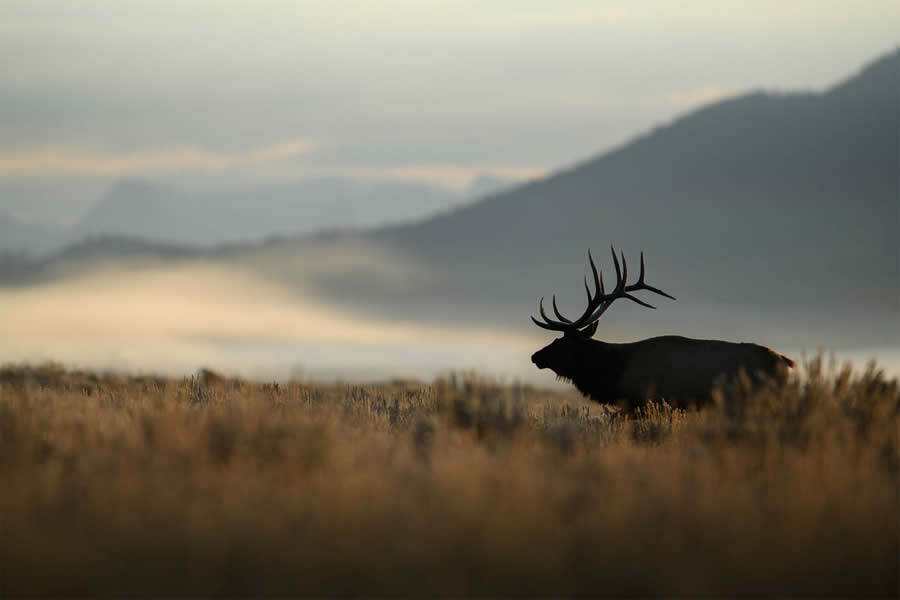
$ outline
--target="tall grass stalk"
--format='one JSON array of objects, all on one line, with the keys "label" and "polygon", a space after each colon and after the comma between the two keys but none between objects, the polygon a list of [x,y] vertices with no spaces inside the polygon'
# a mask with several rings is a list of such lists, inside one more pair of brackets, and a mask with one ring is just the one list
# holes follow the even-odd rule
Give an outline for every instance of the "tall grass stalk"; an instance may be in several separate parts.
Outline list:
[{"label": "tall grass stalk", "polygon": [[571,393],[497,384],[472,376],[448,378],[429,385],[405,382],[378,385],[260,384],[222,378],[208,372],[183,380],[68,372],[52,366],[0,368],[0,596],[332,596],[337,595],[522,596],[892,596],[898,593],[900,387],[873,367],[863,372],[829,369],[814,359],[801,376],[755,391],[739,380],[718,391],[716,405],[696,413],[653,404],[634,418],[618,416]]}]

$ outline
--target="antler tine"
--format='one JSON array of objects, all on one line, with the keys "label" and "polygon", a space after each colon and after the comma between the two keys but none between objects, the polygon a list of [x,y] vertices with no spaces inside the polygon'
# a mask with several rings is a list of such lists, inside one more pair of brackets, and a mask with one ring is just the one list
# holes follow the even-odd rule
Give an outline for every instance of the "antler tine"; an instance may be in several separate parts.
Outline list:
[{"label": "antler tine", "polygon": [[627,284],[627,263],[625,258],[624,251],[620,250],[622,263],[622,282]]},{"label": "antler tine", "polygon": [[614,247],[611,244],[611,251],[614,263],[616,273],[617,281],[616,288],[618,288],[621,281],[622,280],[620,266]]},{"label": "antler tine", "polygon": [[540,311],[541,316],[547,323],[552,325],[559,324],[563,324],[563,323],[555,321],[547,317],[546,313],[543,306],[543,297],[542,297],[539,305]]},{"label": "antler tine", "polygon": [[557,306],[555,293],[552,298],[552,306],[555,314],[558,319],[562,322],[569,324],[572,322],[561,314]]},{"label": "antler tine", "polygon": [[677,300],[675,297],[667,293],[662,290],[652,286],[644,285],[642,289],[649,291],[668,298],[673,300]]},{"label": "antler tine", "polygon": [[640,257],[641,259],[641,266],[640,275],[636,283],[625,287],[625,291],[628,292],[640,290],[646,290],[671,299],[676,301],[675,297],[653,286],[647,285],[644,281],[645,270],[644,263],[644,254],[642,250]]},{"label": "antler tine", "polygon": [[593,301],[593,300],[596,295],[596,290],[601,290],[600,292],[602,295],[602,273],[601,271],[598,277],[598,270],[594,261],[592,255],[590,248],[589,248],[588,252],[589,260],[591,268],[594,281],[595,290],[595,294],[589,298],[589,302]]},{"label": "antler tine", "polygon": [[638,304],[651,309],[656,309],[656,307],[631,295],[632,294],[625,293],[620,297],[628,299]]},{"label": "antler tine", "polygon": [[532,316],[530,317],[534,324],[544,329],[552,331],[564,331],[561,329],[541,322],[537,320]]},{"label": "antler tine", "polygon": [[653,286],[648,285],[642,282],[639,282],[631,286],[627,286],[626,291],[630,292],[633,291],[644,290],[649,291],[668,298],[673,300],[677,300],[675,297],[667,293],[660,289]]},{"label": "antler tine", "polygon": [[644,253],[642,250],[640,253],[640,270],[639,277],[637,281],[634,285],[643,285],[644,281],[645,270],[644,257]]},{"label": "antler tine", "polygon": [[[599,273],[599,287],[598,285],[600,295],[605,295],[605,291],[602,270]],[[593,299],[593,295],[589,288],[586,275],[584,278],[584,285],[587,295],[589,304]]]},{"label": "antler tine", "polygon": [[547,316],[543,305],[543,297],[542,297],[539,304],[540,313],[545,322],[538,322],[532,315],[531,319],[542,328],[555,331],[565,331],[571,328],[571,324],[560,321],[554,321]]},{"label": "antler tine", "polygon": [[598,272],[595,262],[593,258],[591,249],[589,248],[588,253],[589,263],[594,283],[594,290],[592,293],[588,285],[586,276],[584,280],[585,289],[588,297],[588,304],[582,315],[577,320],[569,321],[571,329],[579,329],[587,323],[592,313],[596,308],[601,298],[605,295],[603,289],[602,272]]}]

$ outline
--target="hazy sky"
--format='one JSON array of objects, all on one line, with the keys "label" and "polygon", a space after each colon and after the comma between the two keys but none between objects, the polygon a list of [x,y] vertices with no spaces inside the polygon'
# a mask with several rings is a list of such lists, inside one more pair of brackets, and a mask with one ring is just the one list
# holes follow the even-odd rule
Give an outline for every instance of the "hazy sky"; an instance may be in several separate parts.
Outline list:
[{"label": "hazy sky", "polygon": [[620,2],[487,2],[406,0],[369,2],[207,1],[3,0],[0,10],[0,208],[31,193],[72,202],[122,176],[222,178],[228,176],[277,177],[327,174],[421,178],[462,187],[476,173],[527,177],[584,159],[685,111],[715,99],[754,89],[822,89],[900,44],[900,1]]}]

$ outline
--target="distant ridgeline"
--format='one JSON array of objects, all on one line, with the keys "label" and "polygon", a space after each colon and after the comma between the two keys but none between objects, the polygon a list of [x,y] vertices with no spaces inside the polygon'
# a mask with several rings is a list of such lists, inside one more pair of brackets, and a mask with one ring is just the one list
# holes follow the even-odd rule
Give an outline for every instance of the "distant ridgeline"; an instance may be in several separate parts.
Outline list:
[{"label": "distant ridgeline", "polygon": [[[262,249],[294,244],[297,252],[324,260],[346,239],[349,253],[360,253],[360,241],[381,248],[385,255],[365,253],[368,261],[382,260],[396,268],[394,257],[403,256],[435,274],[424,284],[397,285],[397,279],[381,278],[364,269],[336,268],[316,275],[315,285],[333,301],[362,304],[369,310],[411,311],[406,315],[445,318],[503,314],[524,323],[543,289],[567,290],[573,277],[580,279],[588,247],[598,255],[612,241],[630,256],[643,248],[652,264],[652,278],[678,297],[681,305],[830,307],[847,313],[900,313],[900,217],[898,181],[900,113],[900,51],[895,51],[823,93],[751,93],[702,108],[612,151],[545,178],[503,191],[427,220],[354,233],[308,236],[202,252],[208,258],[232,258],[255,251],[255,267],[263,263]],[[194,233],[196,242],[209,232],[189,229],[197,215],[183,220],[185,228],[169,245],[119,238],[94,238],[65,249],[38,265],[106,256],[182,258],[196,253],[180,246]],[[0,267],[0,276],[28,271],[34,264],[7,258]],[[577,288],[560,300],[582,301]],[[419,201],[426,190],[405,190]],[[272,252],[272,261],[285,260],[286,252]],[[152,196],[159,191],[144,188],[141,194]]]},{"label": "distant ridgeline", "polygon": [[43,257],[70,244],[78,244],[86,239],[107,236],[132,237],[175,245],[207,248],[226,243],[257,243],[274,235],[297,235],[331,229],[357,229],[426,218],[509,185],[507,180],[479,176],[465,193],[417,182],[356,180],[351,178],[302,178],[295,181],[234,186],[210,191],[184,190],[157,183],[129,180],[118,181],[74,226],[54,228],[26,223],[0,213],[0,251],[26,252],[31,255]]},{"label": "distant ridgeline", "polygon": [[445,293],[461,290],[516,302],[523,294],[536,303],[535,289],[560,289],[574,275],[579,277],[588,246],[596,252],[613,241],[629,255],[643,248],[652,259],[654,279],[706,303],[862,306],[893,312],[900,310],[898,210],[898,131],[900,127],[900,50],[871,63],[855,76],[821,93],[753,93],[709,105],[635,140],[618,149],[558,173],[421,224],[383,229],[375,238],[408,251],[451,273]]}]

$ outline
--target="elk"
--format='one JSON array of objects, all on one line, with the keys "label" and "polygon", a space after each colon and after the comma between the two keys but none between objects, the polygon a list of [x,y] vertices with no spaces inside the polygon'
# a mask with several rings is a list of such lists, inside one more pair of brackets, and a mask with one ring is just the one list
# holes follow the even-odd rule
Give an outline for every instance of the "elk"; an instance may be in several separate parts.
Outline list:
[{"label": "elk", "polygon": [[629,343],[608,343],[592,339],[597,329],[599,319],[617,299],[624,298],[647,308],[656,308],[631,294],[640,291],[647,291],[675,300],[673,296],[644,282],[645,270],[643,251],[640,256],[640,271],[637,281],[630,285],[626,284],[628,273],[624,253],[621,254],[621,267],[615,249],[611,247],[617,282],[608,295],[589,249],[588,254],[594,282],[594,292],[589,288],[587,277],[583,280],[589,304],[581,316],[573,320],[568,319],[559,312],[554,294],[552,305],[557,320],[548,318],[541,299],[539,306],[543,321],[530,317],[536,325],[544,329],[562,332],[562,336],[532,355],[532,361],[539,369],[550,368],[560,379],[570,381],[584,395],[601,404],[623,406],[629,413],[653,399],[663,399],[673,407],[682,408],[710,403],[715,384],[734,377],[742,370],[754,384],[779,375],[795,364],[792,360],[758,344],[694,339],[672,335],[660,336]]}]

